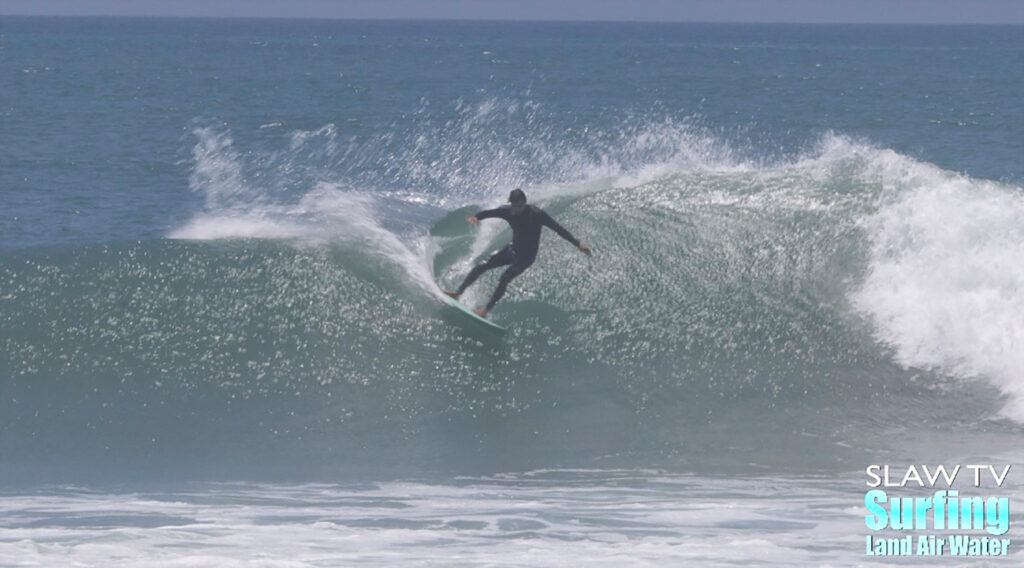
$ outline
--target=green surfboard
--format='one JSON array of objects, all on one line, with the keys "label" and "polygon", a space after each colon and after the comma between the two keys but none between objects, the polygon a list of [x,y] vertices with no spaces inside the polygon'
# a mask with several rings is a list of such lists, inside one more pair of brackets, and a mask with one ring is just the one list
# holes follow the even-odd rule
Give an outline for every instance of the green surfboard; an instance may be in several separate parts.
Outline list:
[{"label": "green surfboard", "polygon": [[493,322],[474,313],[473,310],[447,295],[443,295],[442,299],[445,303],[461,312],[470,322],[477,324],[497,334],[505,334],[507,329]]}]

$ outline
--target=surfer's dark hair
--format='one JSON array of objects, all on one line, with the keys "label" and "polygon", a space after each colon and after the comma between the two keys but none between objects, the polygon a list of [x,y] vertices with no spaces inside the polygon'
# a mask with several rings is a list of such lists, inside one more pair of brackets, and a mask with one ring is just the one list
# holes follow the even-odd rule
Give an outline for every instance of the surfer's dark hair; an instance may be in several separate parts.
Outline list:
[{"label": "surfer's dark hair", "polygon": [[517,188],[510,192],[508,200],[510,204],[525,204],[527,200],[525,193],[521,189]]}]

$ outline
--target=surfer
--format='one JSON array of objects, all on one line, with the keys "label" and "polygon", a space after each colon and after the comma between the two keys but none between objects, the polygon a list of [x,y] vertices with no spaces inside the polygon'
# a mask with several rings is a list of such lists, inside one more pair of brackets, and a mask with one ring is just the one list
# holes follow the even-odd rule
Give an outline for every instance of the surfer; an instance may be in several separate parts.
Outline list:
[{"label": "surfer", "polygon": [[513,230],[513,239],[511,243],[491,254],[488,259],[476,265],[470,272],[457,290],[444,290],[445,294],[456,299],[484,272],[502,266],[510,266],[501,275],[497,286],[486,306],[474,309],[474,313],[484,317],[503,296],[510,281],[531,266],[538,252],[542,227],[547,226],[590,257],[591,253],[590,247],[582,243],[540,208],[528,205],[525,193],[520,189],[513,189],[508,196],[509,205],[479,212],[468,218],[469,222],[475,225],[481,220],[491,218],[500,218],[506,220]]}]

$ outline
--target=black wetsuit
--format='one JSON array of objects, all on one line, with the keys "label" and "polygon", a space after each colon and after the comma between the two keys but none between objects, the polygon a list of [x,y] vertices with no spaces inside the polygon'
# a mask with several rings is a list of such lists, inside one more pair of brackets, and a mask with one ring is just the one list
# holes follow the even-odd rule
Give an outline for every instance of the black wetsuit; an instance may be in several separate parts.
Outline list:
[{"label": "black wetsuit", "polygon": [[513,242],[495,252],[485,261],[475,266],[457,290],[460,295],[484,272],[501,266],[512,265],[501,274],[499,283],[486,307],[489,312],[504,294],[510,281],[531,266],[538,252],[542,227],[547,226],[578,248],[580,243],[571,233],[560,225],[545,212],[539,208],[527,205],[520,214],[513,214],[510,207],[506,205],[498,208],[479,212],[475,215],[477,219],[498,218],[506,220],[513,230]]}]

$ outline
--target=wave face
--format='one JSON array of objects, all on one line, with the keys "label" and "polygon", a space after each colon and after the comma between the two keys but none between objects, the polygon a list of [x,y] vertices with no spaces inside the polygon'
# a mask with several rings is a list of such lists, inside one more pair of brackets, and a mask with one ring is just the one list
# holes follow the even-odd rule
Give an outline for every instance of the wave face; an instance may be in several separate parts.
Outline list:
[{"label": "wave face", "polygon": [[[161,239],[14,250],[3,256],[5,387],[2,453],[24,464],[208,472],[236,468],[285,476],[310,472],[503,471],[553,466],[646,466],[751,470],[859,466],[866,452],[909,451],[890,444],[893,431],[924,431],[950,416],[997,449],[1024,418],[1024,385],[1021,381],[1024,198],[1018,187],[965,177],[881,148],[830,133],[808,151],[785,159],[758,159],[691,121],[653,121],[590,134],[582,145],[543,132],[521,146],[506,126],[532,114],[529,105],[489,103],[459,108],[453,121],[424,130],[396,156],[388,139],[342,139],[333,125],[284,134],[266,147],[239,148],[227,127],[196,121],[191,131],[190,185],[203,202],[199,212]],[[473,231],[463,219],[516,184],[597,252],[592,262],[549,233],[535,266],[516,280],[492,316],[512,331],[500,342],[461,327],[440,307],[434,282],[456,284],[475,260],[509,239],[497,221]],[[467,302],[484,302],[497,277],[491,273],[469,290]]]}]

